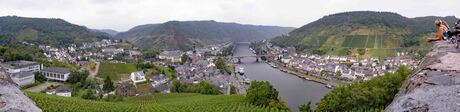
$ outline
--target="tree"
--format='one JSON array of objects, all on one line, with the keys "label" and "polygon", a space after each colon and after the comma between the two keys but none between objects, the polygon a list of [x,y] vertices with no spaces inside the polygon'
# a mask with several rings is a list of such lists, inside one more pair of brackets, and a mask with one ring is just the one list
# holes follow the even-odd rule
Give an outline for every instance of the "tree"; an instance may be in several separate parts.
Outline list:
[{"label": "tree", "polygon": [[186,92],[187,90],[187,85],[184,84],[178,80],[173,80],[172,83],[172,85],[170,89],[171,92],[176,93]]},{"label": "tree", "polygon": [[357,49],[359,55],[364,55],[365,53],[365,49]]},{"label": "tree", "polygon": [[225,62],[225,60],[221,57],[219,57],[215,62],[215,64],[218,69],[224,69],[226,65]]},{"label": "tree", "polygon": [[[253,104],[259,106],[268,106],[275,107],[280,109],[284,109],[281,107],[285,107],[284,104],[284,101],[279,100],[278,97],[278,92],[269,82],[265,81],[252,81],[250,86],[247,90],[247,94],[245,98],[245,100],[251,104]],[[284,106],[281,106],[279,105],[283,105]]]},{"label": "tree", "polygon": [[149,49],[143,53],[143,56],[146,58],[156,58],[159,53],[157,50],[158,49],[152,48]]},{"label": "tree", "polygon": [[88,71],[83,71],[85,72],[71,72],[67,81],[68,82],[72,84],[74,84],[78,82],[85,83],[85,81],[89,74]]},{"label": "tree", "polygon": [[221,92],[215,87],[211,84],[206,82],[203,80],[201,80],[198,85],[198,87],[196,91],[199,93],[204,94],[214,95],[221,94]]},{"label": "tree", "polygon": [[87,89],[84,95],[82,95],[82,98],[85,99],[90,99],[93,100],[98,98],[95,96],[94,90],[90,89]]},{"label": "tree", "polygon": [[41,73],[38,72],[34,73],[34,75],[35,80],[36,80],[40,82],[46,81],[46,79],[45,75],[44,75]]},{"label": "tree", "polygon": [[181,64],[187,63],[185,62],[190,58],[185,54],[184,53],[181,57]]},{"label": "tree", "polygon": [[317,111],[359,111],[378,110],[382,110],[393,101],[393,99],[396,94],[408,75],[411,74],[411,70],[401,65],[395,73],[387,73],[382,76],[376,77],[368,81],[363,81],[355,82],[351,84],[347,85],[342,85],[335,87],[320,100],[317,104],[316,112]]},{"label": "tree", "polygon": [[311,101],[308,101],[308,103],[300,105],[299,107],[299,111],[302,112],[313,112],[310,106],[311,105]]},{"label": "tree", "polygon": [[237,92],[236,87],[232,85],[231,87],[230,85],[230,94],[237,94]]},{"label": "tree", "polygon": [[91,89],[95,89],[97,85],[95,80],[93,78],[89,77],[85,80],[84,86],[83,84],[83,88]]},{"label": "tree", "polygon": [[106,92],[110,92],[114,90],[115,88],[111,79],[109,76],[107,76],[104,81],[103,90]]}]

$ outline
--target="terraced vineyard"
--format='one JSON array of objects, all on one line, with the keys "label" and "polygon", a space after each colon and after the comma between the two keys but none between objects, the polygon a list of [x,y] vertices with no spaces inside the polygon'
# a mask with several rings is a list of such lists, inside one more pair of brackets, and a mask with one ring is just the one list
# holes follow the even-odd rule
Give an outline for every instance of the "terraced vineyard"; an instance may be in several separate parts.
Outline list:
[{"label": "terraced vineyard", "polygon": [[244,102],[244,97],[242,96],[209,95],[193,94],[183,94],[185,93],[177,94],[166,94],[144,95],[142,96],[125,98],[123,102],[110,102],[86,100],[78,98],[71,98],[48,95],[41,93],[27,93],[30,98],[35,101],[42,110],[46,112],[63,112],[67,111],[78,112],[125,112],[189,112],[193,111],[202,112],[239,112],[243,111],[260,112],[265,112],[272,111],[274,112],[285,111],[272,108],[266,108],[255,106],[249,104]]}]

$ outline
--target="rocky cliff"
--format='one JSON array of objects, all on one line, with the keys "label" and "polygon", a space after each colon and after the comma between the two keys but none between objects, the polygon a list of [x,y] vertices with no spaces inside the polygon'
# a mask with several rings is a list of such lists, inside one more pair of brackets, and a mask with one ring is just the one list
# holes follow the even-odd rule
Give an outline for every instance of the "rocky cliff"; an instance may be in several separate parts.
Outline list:
[{"label": "rocky cliff", "polygon": [[36,106],[34,102],[30,99],[14,84],[9,76],[2,70],[0,70],[0,112],[41,112],[42,110]]},{"label": "rocky cliff", "polygon": [[426,112],[430,111],[437,112],[460,112],[460,50],[453,47],[453,45],[440,42],[434,46],[432,51],[428,53],[424,59],[421,62],[419,66],[412,75],[410,75],[400,89],[399,93],[396,96],[392,103],[387,107],[385,111],[390,112]]}]

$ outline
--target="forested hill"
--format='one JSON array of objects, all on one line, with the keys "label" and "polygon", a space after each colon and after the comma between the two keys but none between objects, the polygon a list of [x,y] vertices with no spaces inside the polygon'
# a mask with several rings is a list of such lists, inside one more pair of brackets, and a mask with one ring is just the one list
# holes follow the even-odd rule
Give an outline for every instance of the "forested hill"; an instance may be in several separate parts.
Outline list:
[{"label": "forested hill", "polygon": [[36,44],[48,45],[57,46],[64,46],[69,45],[74,43],[78,44],[82,42],[90,42],[102,39],[106,39],[109,38],[109,34],[89,29],[83,26],[72,24],[64,20],[60,19],[33,18],[31,18],[13,16],[5,16],[0,18],[0,35],[4,35],[0,39],[0,43],[5,44],[17,42],[26,42]]},{"label": "forested hill", "polygon": [[97,31],[103,32],[108,34],[112,36],[114,36],[118,34],[119,32],[115,30],[109,29],[94,29]]},{"label": "forested hill", "polygon": [[290,32],[293,28],[289,27],[267,26],[246,25],[234,23],[226,23],[211,21],[170,21],[165,23],[159,24],[153,24],[141,25],[133,28],[126,32],[119,33],[115,38],[127,40],[142,48],[147,48],[170,49],[181,49],[183,50],[190,49],[193,45],[200,46],[224,42],[233,41],[254,41],[271,38]]},{"label": "forested hill", "polygon": [[329,15],[322,18],[316,21],[312,22],[290,32],[288,36],[280,36],[275,38],[270,42],[280,46],[293,46],[302,52],[321,54],[344,55],[352,55],[356,54],[355,51],[359,51],[361,49],[368,49],[367,55],[383,57],[394,55],[398,51],[403,50],[409,47],[419,46],[430,32],[435,32],[434,24],[434,20],[438,18],[445,19],[448,23],[453,24],[458,18],[450,16],[446,17],[434,17],[434,16],[410,18],[402,16],[396,13],[386,12],[360,11],[355,11],[353,12],[346,12]]}]

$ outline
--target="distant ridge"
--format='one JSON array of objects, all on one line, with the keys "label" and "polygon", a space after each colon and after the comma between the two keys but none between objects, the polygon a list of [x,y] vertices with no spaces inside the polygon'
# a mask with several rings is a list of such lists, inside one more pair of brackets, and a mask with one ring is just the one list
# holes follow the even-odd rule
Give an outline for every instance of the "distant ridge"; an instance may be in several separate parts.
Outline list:
[{"label": "distant ridge", "polygon": [[318,20],[307,24],[290,32],[288,36],[281,36],[274,38],[271,42],[276,45],[285,47],[290,46],[296,47],[300,52],[304,52],[318,54],[345,55],[353,55],[356,50],[354,49],[369,49],[370,56],[386,57],[394,55],[396,51],[404,50],[405,48],[418,46],[424,42],[422,38],[426,37],[430,33],[435,31],[434,24],[434,20],[438,18],[444,19],[449,23],[454,23],[458,18],[452,16],[442,17],[429,16],[425,17],[408,18],[396,13],[388,12],[358,11],[354,11],[352,12],[344,12],[325,16]]},{"label": "distant ridge", "polygon": [[137,46],[143,48],[153,48],[171,50],[178,49],[185,50],[189,49],[194,45],[199,46],[197,47],[212,44],[233,41],[255,41],[272,38],[280,35],[285,34],[295,28],[288,27],[268,26],[251,25],[247,25],[234,23],[225,23],[213,21],[171,21],[160,24],[152,24],[140,25],[133,28],[125,32],[120,33],[115,36],[115,39],[122,39],[127,40],[133,43]]},{"label": "distant ridge", "polygon": [[72,24],[64,20],[60,19],[34,18],[32,18],[13,16],[5,16],[0,18],[0,34],[5,38],[0,38],[0,44],[7,44],[15,42],[26,42],[35,44],[39,44],[55,46],[66,46],[72,44],[79,44],[83,42],[91,42],[103,39],[107,39],[111,36],[106,33],[91,30],[83,26]]}]

